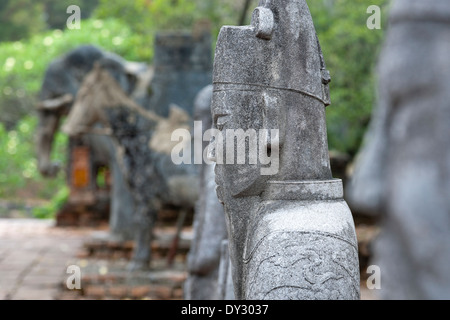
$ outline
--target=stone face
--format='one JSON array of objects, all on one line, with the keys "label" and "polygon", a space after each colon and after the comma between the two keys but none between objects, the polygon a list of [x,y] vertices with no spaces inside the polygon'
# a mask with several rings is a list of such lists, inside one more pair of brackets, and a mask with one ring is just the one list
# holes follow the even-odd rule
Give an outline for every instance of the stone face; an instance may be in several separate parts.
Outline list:
[{"label": "stone face", "polygon": [[[227,238],[227,234],[225,221],[225,217],[222,204],[218,200],[215,192],[214,169],[213,164],[209,164],[203,163],[200,172],[200,177],[199,198],[196,203],[194,221],[193,225],[194,231],[194,237],[191,245],[187,264],[189,275],[184,286],[184,297],[188,300],[204,300],[217,299],[220,257],[220,249],[222,241]],[[200,91],[195,100],[195,121],[202,121],[203,134],[205,130],[210,129],[212,125],[211,110],[212,85],[209,85]],[[207,143],[203,142],[203,150],[207,147]]]},{"label": "stone face", "polygon": [[[216,160],[217,195],[224,205],[229,236],[229,251],[232,266],[235,295],[237,299],[359,299],[359,271],[355,231],[351,213],[342,198],[342,181],[332,178],[329,159],[325,115],[325,107],[330,104],[328,84],[330,80],[307,5],[304,0],[261,1],[254,12],[251,25],[242,27],[222,27],[218,38],[214,62],[212,112],[215,127],[225,136],[231,130],[264,132],[257,141],[240,135],[236,141],[223,139],[224,161],[219,162],[221,145],[216,138],[211,147],[211,158]],[[251,163],[252,141],[258,145],[258,162]],[[238,164],[237,159],[243,152],[246,156],[245,164]],[[235,147],[246,140],[250,141],[240,150]]]},{"label": "stone face", "polygon": [[374,111],[370,127],[347,193],[350,204],[360,211],[380,218],[381,232],[374,245],[374,255],[372,263],[380,267],[382,284],[379,293],[381,299],[450,299],[450,276],[448,270],[450,259],[450,201],[448,195],[450,191],[449,173],[449,137],[450,93],[447,86],[450,80],[450,60],[448,54],[450,47],[450,3],[444,0],[436,1],[432,4],[417,0],[411,1],[398,0],[394,2],[390,15],[390,24],[378,67],[379,79],[379,102]]}]

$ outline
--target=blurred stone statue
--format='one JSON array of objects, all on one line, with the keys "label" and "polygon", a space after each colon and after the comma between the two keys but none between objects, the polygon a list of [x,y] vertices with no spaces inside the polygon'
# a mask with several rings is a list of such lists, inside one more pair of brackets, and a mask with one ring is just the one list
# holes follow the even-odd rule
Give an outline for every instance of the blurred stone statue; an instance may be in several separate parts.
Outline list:
[{"label": "blurred stone statue", "polygon": [[374,244],[374,255],[372,263],[379,266],[381,285],[379,297],[383,299],[450,299],[450,139],[450,2],[446,0],[427,1],[415,0],[396,0],[390,12],[390,24],[379,64],[379,100],[374,112],[370,128],[348,189],[348,199],[354,208],[378,217],[382,230]]},{"label": "blurred stone statue", "polygon": [[[64,126],[64,131],[71,136],[75,137],[86,132],[93,132],[110,135],[125,182],[130,190],[134,201],[134,230],[135,244],[132,260],[129,266],[130,271],[151,268],[151,243],[153,239],[153,231],[159,211],[166,206],[174,207],[185,213],[192,210],[198,198],[199,167],[191,164],[192,155],[187,153],[188,161],[177,164],[173,161],[172,154],[175,147],[181,144],[186,147],[194,142],[189,132],[192,128],[193,101],[197,93],[211,82],[211,71],[212,67],[209,29],[199,28],[194,32],[172,32],[156,35],[153,74],[148,87],[142,89],[148,92],[145,99],[135,101],[124,94],[125,88],[123,84],[125,75],[120,66],[110,60],[100,61],[84,80],[82,86]],[[171,140],[175,130],[182,130],[181,142]]]},{"label": "blurred stone statue", "polygon": [[[91,72],[96,62],[109,60],[122,68],[124,75],[121,83],[127,95],[138,101],[145,98],[146,92],[139,91],[139,87],[148,84],[144,76],[151,70],[146,64],[127,61],[115,54],[91,45],[82,45],[55,59],[48,65],[41,86],[37,108],[37,114],[39,121],[36,131],[36,153],[39,172],[46,177],[55,177],[59,170],[59,164],[51,161],[51,155],[55,137],[63,118],[69,113],[73,106],[75,98],[85,77]],[[70,137],[68,145],[68,163],[65,169],[67,174],[67,181],[71,191],[68,203],[64,206],[64,210],[57,213],[57,225],[79,225],[83,220],[77,209],[80,205],[85,210],[97,214],[101,211],[102,195],[96,181],[99,169],[106,166],[110,169],[112,180],[112,188],[108,197],[110,206],[106,206],[107,214],[110,210],[109,218],[110,234],[111,239],[126,240],[133,238],[133,201],[132,196],[124,181],[123,175],[119,167],[112,140],[108,137],[88,134],[76,138]],[[80,146],[88,150],[89,162],[86,166],[81,179],[77,178],[75,167],[76,160],[74,156],[75,152]]]},{"label": "blurred stone statue", "polygon": [[[219,299],[218,294],[218,290],[219,271],[221,252],[221,245],[223,240],[227,239],[227,234],[225,222],[225,218],[222,205],[218,200],[215,192],[214,169],[214,164],[203,163],[200,170],[200,181],[199,198],[196,203],[193,227],[194,229],[194,237],[190,249],[187,262],[188,276],[184,286],[184,298],[187,300],[202,300]],[[201,90],[194,101],[194,116],[196,121],[201,121],[203,131],[201,135],[212,126],[211,107],[212,85],[209,85]],[[200,151],[204,151],[208,144],[202,141],[203,147]],[[198,157],[202,158],[203,154]]]},{"label": "blurred stone statue", "polygon": [[328,85],[330,78],[326,68],[311,16],[305,0],[262,0],[253,13],[251,26],[223,27],[218,38],[214,61],[212,111],[214,126],[218,130],[210,146],[210,158],[216,161],[217,195],[223,203],[226,216],[235,299],[359,299],[359,268],[356,235],[351,213],[343,197],[342,180],[332,178],[326,130],[325,108],[330,102]]}]

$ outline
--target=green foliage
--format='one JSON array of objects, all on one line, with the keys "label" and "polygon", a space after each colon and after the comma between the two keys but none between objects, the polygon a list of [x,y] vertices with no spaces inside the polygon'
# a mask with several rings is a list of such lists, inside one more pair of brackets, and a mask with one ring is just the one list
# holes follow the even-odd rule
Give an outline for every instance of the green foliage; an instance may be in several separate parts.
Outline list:
[{"label": "green foliage", "polygon": [[35,207],[31,210],[34,217],[42,219],[51,219],[55,217],[55,215],[59,210],[67,201],[69,197],[70,189],[66,186],[64,186],[60,189],[59,189],[55,195],[48,204],[39,207]]},{"label": "green foliage", "polygon": [[225,24],[236,23],[238,14],[235,18],[233,14],[235,12],[231,1],[227,1],[211,0],[207,1],[199,0],[177,0],[173,1],[161,0],[154,0],[149,8],[149,12],[154,19],[154,24],[156,29],[163,30],[172,29],[191,28],[197,20],[209,19],[212,24],[213,33],[217,33],[221,26]]},{"label": "green foliage", "polygon": [[[376,79],[374,71],[384,34],[383,30],[386,26],[387,8],[390,0],[374,0],[369,3],[365,0],[324,0],[320,1],[308,1],[327,65],[327,69],[330,71],[332,80],[330,84],[331,100],[332,104],[327,108],[328,139],[330,148],[346,152],[354,155],[358,150],[371,115],[371,111],[376,99],[375,95]],[[366,12],[369,5],[378,5],[382,10],[382,30],[371,30],[367,28],[367,20],[371,15]]]},{"label": "green foliage", "polygon": [[98,173],[96,177],[96,184],[101,190],[101,188],[105,188],[107,185],[106,176],[107,172],[107,168],[106,167],[102,167],[98,169]]},{"label": "green foliage", "polygon": [[[327,66],[331,73],[332,81],[330,85],[332,104],[327,111],[328,138],[330,148],[349,153],[353,155],[358,151],[360,144],[370,118],[372,107],[375,102],[375,75],[374,70],[384,34],[383,30],[371,30],[367,28],[367,19],[371,16],[367,12],[368,5],[379,5],[382,9],[382,28],[385,27],[389,0],[374,0],[369,3],[365,0],[310,0],[308,2],[322,47]],[[154,0],[150,1],[138,0],[131,3],[125,3],[120,0],[101,0],[94,16],[101,18],[112,16],[120,16],[132,30],[151,39],[157,30],[182,29],[190,28],[196,21],[206,18],[211,21],[213,35],[217,36],[220,27],[227,24],[236,25],[244,5],[244,0],[208,0]],[[258,0],[251,1],[250,8],[256,7]],[[246,23],[250,23],[251,9]]]},{"label": "green foliage", "polygon": [[[0,198],[14,198],[20,189],[27,189],[34,192],[41,197],[45,199],[50,199],[61,187],[65,182],[64,172],[60,173],[57,178],[50,180],[43,178],[38,171],[37,166],[37,160],[35,154],[35,132],[37,124],[37,118],[29,115],[21,119],[13,130],[6,131],[3,125],[0,124]],[[65,163],[67,136],[61,133],[55,135],[54,146],[51,157],[54,161]]]},{"label": "green foliage", "polygon": [[0,0],[0,41],[14,41],[29,37],[32,34],[41,31],[45,29],[45,22],[43,16],[44,5],[42,3],[31,0]]},{"label": "green foliage", "polygon": [[94,13],[94,17],[100,19],[108,19],[111,17],[120,17],[121,20],[135,32],[139,32],[141,35],[148,33],[148,30],[153,24],[148,14],[148,1],[144,0],[129,1],[127,2],[120,0],[100,0],[99,4]]},{"label": "green foliage", "polygon": [[135,34],[122,22],[116,19],[99,20],[94,18],[82,21],[80,30],[67,30],[62,31],[58,29],[36,35],[25,41],[21,41],[0,43],[0,122],[4,123],[8,129],[12,128],[18,119],[32,111],[47,67],[51,60],[83,44],[93,44],[118,54],[129,60],[146,61],[150,60],[152,56],[152,50],[145,39]]},{"label": "green foliage", "polygon": [[76,5],[80,7],[81,15],[81,20],[90,17],[91,13],[98,3],[98,0],[42,0],[38,1],[32,0],[2,0],[0,3],[0,41],[18,41],[26,39],[40,32],[50,29],[61,29],[65,28],[67,19],[70,15],[66,10],[71,5]]},{"label": "green foliage", "polygon": [[135,32],[152,40],[155,32],[163,30],[170,30],[191,29],[196,21],[207,19],[211,22],[212,30],[213,35],[217,36],[221,26],[227,24],[236,24],[241,10],[243,6],[243,0],[230,0],[226,1],[220,0],[138,0],[131,2],[125,2],[121,0],[100,0],[99,6],[94,14],[95,17],[102,19],[109,17],[119,17]]}]

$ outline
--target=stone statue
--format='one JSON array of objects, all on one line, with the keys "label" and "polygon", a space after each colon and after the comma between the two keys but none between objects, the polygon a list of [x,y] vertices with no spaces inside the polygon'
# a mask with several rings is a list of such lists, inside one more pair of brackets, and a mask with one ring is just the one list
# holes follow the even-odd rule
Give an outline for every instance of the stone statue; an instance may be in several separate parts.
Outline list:
[{"label": "stone statue", "polygon": [[[215,192],[214,169],[213,164],[203,163],[200,170],[200,179],[199,198],[196,203],[193,227],[194,229],[194,237],[190,249],[187,262],[187,266],[189,274],[184,286],[184,298],[187,300],[201,300],[218,299],[218,283],[221,248],[222,240],[227,239],[227,234],[225,222],[225,218],[222,205],[218,200]],[[196,121],[202,121],[202,137],[205,131],[212,127],[211,109],[212,85],[209,85],[201,90],[197,96],[194,103],[194,113]],[[203,151],[206,147],[208,142],[203,142]]]},{"label": "stone statue", "polygon": [[226,216],[233,281],[236,299],[359,299],[359,268],[356,235],[351,213],[343,197],[342,180],[332,178],[326,133],[325,106],[330,104],[328,84],[330,77],[325,65],[310,13],[305,0],[265,0],[254,10],[250,26],[222,28],[217,41],[213,75],[212,115],[214,125],[218,130],[210,146],[210,159],[216,160],[217,195],[223,203]]},{"label": "stone statue", "polygon": [[110,135],[114,144],[124,179],[132,194],[134,202],[134,221],[135,247],[129,269],[134,270],[149,268],[151,261],[151,244],[154,226],[160,209],[167,206],[175,207],[188,212],[192,210],[198,198],[199,168],[191,163],[175,164],[171,156],[175,146],[181,144],[171,140],[173,132],[177,130],[184,130],[188,135],[181,137],[183,144],[190,145],[192,141],[190,133],[194,110],[193,101],[197,93],[211,82],[211,71],[212,67],[209,30],[198,28],[192,32],[174,32],[158,34],[155,42],[154,71],[149,87],[145,88],[150,94],[145,99],[135,101],[124,95],[122,68],[107,60],[102,60],[83,82],[83,91],[79,92],[76,98],[76,106],[72,109],[64,126],[64,131],[71,136],[76,136],[88,131],[94,131],[101,123],[101,133]]},{"label": "stone statue", "polygon": [[123,75],[120,69],[107,60],[101,60],[86,77],[81,86],[72,109],[62,129],[70,136],[76,137],[86,132],[94,133],[109,134],[115,143],[118,161],[126,182],[133,197],[136,223],[135,234],[135,244],[132,260],[129,266],[130,270],[146,269],[150,266],[151,258],[151,242],[158,211],[165,205],[169,205],[185,210],[191,210],[198,196],[198,169],[193,165],[189,164],[175,165],[172,161],[170,155],[171,146],[164,145],[165,137],[170,136],[170,132],[179,128],[189,128],[190,117],[184,110],[173,106],[168,118],[161,117],[155,113],[142,107],[124,93],[120,79]]},{"label": "stone statue", "polygon": [[347,192],[349,203],[357,210],[379,218],[381,232],[374,244],[374,256],[371,262],[379,267],[381,288],[377,293],[381,299],[450,299],[450,189],[448,176],[450,168],[449,120],[450,110],[450,55],[450,2],[446,0],[427,2],[416,0],[396,0],[391,8],[389,28],[379,63],[379,100],[362,150],[359,157]]},{"label": "stone statue", "polygon": [[[44,76],[39,96],[39,102],[37,108],[37,114],[39,121],[36,131],[36,152],[39,172],[46,177],[54,177],[60,169],[58,164],[51,161],[50,157],[55,135],[59,129],[59,125],[72,108],[75,97],[85,76],[91,71],[95,63],[103,59],[110,59],[123,67],[126,74],[122,83],[128,95],[138,100],[145,96],[145,92],[137,92],[137,87],[142,81],[141,77],[142,69],[146,72],[148,65],[126,61],[121,57],[91,45],[82,45],[55,59],[48,66]],[[75,145],[83,145],[90,149],[90,165],[93,171],[88,180],[90,192],[95,203],[100,203],[95,183],[96,177],[96,167],[109,166],[113,180],[110,201],[110,229],[112,238],[127,240],[132,238],[133,232],[132,224],[133,218],[133,202],[131,194],[123,180],[122,174],[118,166],[112,141],[109,137],[87,134],[77,138],[70,138],[68,147],[71,151]],[[67,172],[73,163],[72,156],[68,156]],[[68,174],[68,184],[73,185],[72,177]],[[70,206],[68,211],[76,213],[74,206]]]}]

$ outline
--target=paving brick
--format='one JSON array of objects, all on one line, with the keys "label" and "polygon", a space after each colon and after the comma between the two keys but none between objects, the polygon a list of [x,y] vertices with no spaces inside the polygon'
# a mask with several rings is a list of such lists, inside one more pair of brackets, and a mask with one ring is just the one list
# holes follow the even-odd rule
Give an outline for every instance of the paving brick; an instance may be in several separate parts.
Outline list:
[{"label": "paving brick", "polygon": [[136,286],[131,288],[130,293],[131,297],[136,298],[141,298],[146,296],[151,292],[151,288],[150,285],[143,285],[141,286]]},{"label": "paving brick", "polygon": [[98,283],[98,275],[88,274],[83,274],[81,280],[83,284],[91,284]]},{"label": "paving brick", "polygon": [[173,288],[172,295],[172,299],[176,299],[181,300],[183,299],[183,289],[181,288],[175,288],[174,290]]},{"label": "paving brick", "polygon": [[60,281],[59,277],[57,277],[49,275],[28,275],[22,280],[21,285],[23,286],[27,286],[39,288],[43,289],[44,288],[55,288],[59,286],[60,285]]},{"label": "paving brick", "polygon": [[151,290],[149,293],[150,296],[155,299],[166,300],[171,299],[172,295],[172,288],[167,286],[161,285],[151,286]]},{"label": "paving brick", "polygon": [[118,286],[114,286],[109,288],[107,292],[108,295],[114,298],[125,298],[129,296],[129,287],[125,285],[122,285]]},{"label": "paving brick", "polygon": [[65,290],[67,291],[60,292],[57,297],[57,300],[77,300],[81,298],[81,293],[77,290]]},{"label": "paving brick", "polygon": [[111,274],[107,274],[103,275],[100,275],[98,276],[98,280],[99,282],[108,284],[117,281],[118,278],[117,275]]},{"label": "paving brick", "polygon": [[90,250],[85,249],[81,249],[76,252],[76,257],[80,259],[85,259],[87,258],[92,254],[88,251]]},{"label": "paving brick", "polygon": [[44,290],[41,288],[37,288],[25,286],[21,286],[18,290],[17,293],[14,294],[12,298],[14,300],[54,300],[58,294],[58,290],[56,289],[48,289]]},{"label": "paving brick", "polygon": [[105,287],[101,285],[88,285],[84,290],[84,295],[87,296],[99,299],[105,297],[106,291]]},{"label": "paving brick", "polygon": [[[117,242],[113,245],[106,242],[95,242],[97,251],[101,251],[108,247],[108,258],[103,260],[94,255],[82,255],[77,257],[77,252],[84,250],[89,253],[90,248],[83,245],[89,241],[94,229],[62,228],[54,228],[51,223],[41,223],[37,221],[14,221],[6,222],[0,218],[0,241],[2,247],[0,253],[0,299],[51,299],[74,300],[113,299],[156,299],[160,300],[177,299],[183,299],[183,292],[182,285],[187,277],[185,247],[180,248],[173,265],[169,267],[167,263],[167,257],[162,249],[154,254],[151,266],[151,270],[133,273],[129,273],[126,269],[134,246],[132,242],[127,242],[116,248]],[[81,282],[82,290],[67,290],[66,282],[68,275],[66,271],[68,265],[76,265],[80,267],[82,277]],[[362,289],[362,299],[374,299],[374,292]],[[160,238],[167,238],[166,245],[173,238],[172,234],[165,235],[163,230],[158,230]],[[100,275],[100,269],[107,273]],[[16,293],[11,296],[7,297],[10,292]],[[174,228],[165,228],[170,231]]]}]

